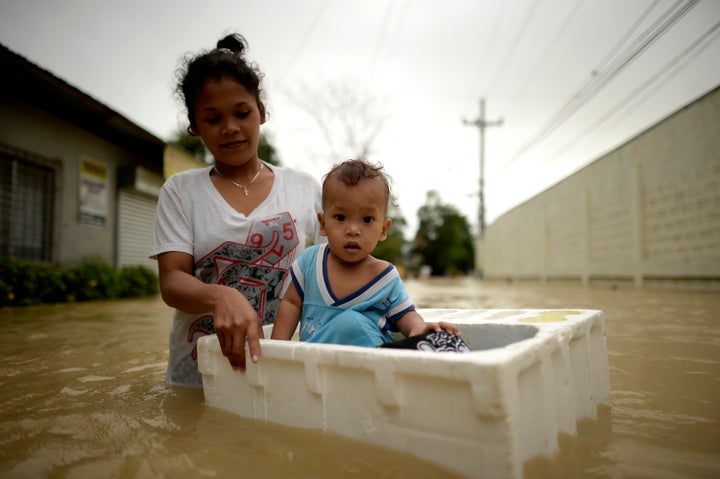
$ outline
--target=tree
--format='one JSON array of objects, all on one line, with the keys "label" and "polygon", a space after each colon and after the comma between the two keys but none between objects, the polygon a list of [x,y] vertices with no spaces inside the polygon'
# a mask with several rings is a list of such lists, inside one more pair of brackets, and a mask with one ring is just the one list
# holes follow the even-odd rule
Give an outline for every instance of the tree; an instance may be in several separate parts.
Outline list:
[{"label": "tree", "polygon": [[[346,79],[314,84],[311,88],[303,84],[293,92],[287,92],[292,101],[311,118],[326,143],[330,164],[352,158],[368,158],[372,152],[374,143],[388,116],[385,112],[385,103],[377,99],[355,82]],[[373,252],[373,256],[396,264],[402,263],[406,244],[404,237],[404,229],[407,224],[393,198],[387,216],[393,220],[393,225],[389,231],[387,239],[379,243]]]},{"label": "tree", "polygon": [[258,147],[258,154],[259,158],[268,163],[272,165],[281,166],[281,162],[279,157],[277,153],[277,149],[271,144],[269,135],[263,132],[260,135]]},{"label": "tree", "polygon": [[171,144],[181,148],[193,156],[197,160],[203,163],[209,163],[208,158],[209,154],[202,140],[199,136],[193,135],[187,131],[182,129],[178,129],[173,140],[170,141]]},{"label": "tree", "polygon": [[388,261],[397,265],[404,263],[403,259],[406,242],[404,238],[404,230],[407,223],[393,199],[387,216],[392,219],[392,224],[386,239],[378,244],[373,252],[374,257]]},{"label": "tree", "polygon": [[332,82],[316,84],[312,88],[305,85],[300,87],[294,92],[288,92],[291,100],[312,119],[326,143],[331,163],[337,162],[350,158],[368,158],[372,151],[374,141],[381,131],[387,116],[384,112],[385,103],[373,97],[369,92],[348,80],[337,80]]},{"label": "tree", "polygon": [[420,264],[430,266],[432,275],[453,275],[461,273],[465,274],[472,270],[474,265],[474,244],[469,223],[456,207],[442,203],[439,193],[435,191],[428,191],[426,198],[426,203],[418,209],[419,226],[413,244],[413,253],[418,259]]}]

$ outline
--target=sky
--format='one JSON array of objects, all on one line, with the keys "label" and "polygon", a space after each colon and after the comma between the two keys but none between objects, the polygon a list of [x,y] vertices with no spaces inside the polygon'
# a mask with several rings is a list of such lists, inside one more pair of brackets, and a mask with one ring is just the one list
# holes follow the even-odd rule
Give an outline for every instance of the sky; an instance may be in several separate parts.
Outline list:
[{"label": "sky", "polygon": [[[174,94],[176,72],[184,56],[212,48],[225,33],[238,32],[249,42],[248,58],[261,69],[270,117],[263,129],[276,147],[283,165],[309,172],[320,179],[332,164],[356,155],[340,123],[349,116],[353,134],[369,145],[368,159],[384,164],[411,237],[417,226],[417,211],[426,201],[427,191],[437,190],[443,203],[455,206],[477,230],[480,199],[480,145],[484,150],[483,193],[485,217],[488,224],[720,85],[720,0],[313,0],[144,0],[0,0],[0,43],[84,92],[166,141],[187,126],[185,112]],[[478,125],[480,99],[485,103],[483,142]]]}]

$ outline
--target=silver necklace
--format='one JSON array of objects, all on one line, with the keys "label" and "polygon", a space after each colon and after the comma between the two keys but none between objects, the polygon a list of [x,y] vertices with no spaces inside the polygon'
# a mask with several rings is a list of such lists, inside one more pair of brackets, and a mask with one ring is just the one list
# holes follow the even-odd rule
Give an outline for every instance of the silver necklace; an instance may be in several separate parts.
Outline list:
[{"label": "silver necklace", "polygon": [[232,184],[238,188],[242,189],[245,196],[248,196],[248,188],[259,176],[264,167],[264,162],[260,162],[260,167],[256,173],[247,185],[240,184],[232,179],[227,177],[220,172],[215,165],[213,168],[217,175],[227,180]]}]

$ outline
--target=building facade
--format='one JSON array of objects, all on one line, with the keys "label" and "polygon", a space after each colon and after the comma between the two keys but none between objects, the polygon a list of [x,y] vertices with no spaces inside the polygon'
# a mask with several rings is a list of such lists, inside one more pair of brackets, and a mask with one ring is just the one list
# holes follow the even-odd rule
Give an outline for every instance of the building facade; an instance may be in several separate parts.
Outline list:
[{"label": "building facade", "polygon": [[156,269],[154,262],[147,257],[158,193],[163,181],[163,161],[166,143],[101,103],[47,71],[0,45],[0,137],[0,254],[17,259],[52,263],[61,266],[71,266],[89,258],[99,258],[116,267],[141,264]]}]

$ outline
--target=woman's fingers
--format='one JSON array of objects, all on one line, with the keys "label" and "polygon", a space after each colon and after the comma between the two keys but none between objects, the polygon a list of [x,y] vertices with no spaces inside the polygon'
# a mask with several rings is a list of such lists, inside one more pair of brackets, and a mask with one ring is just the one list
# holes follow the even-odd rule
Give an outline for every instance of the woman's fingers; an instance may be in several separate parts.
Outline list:
[{"label": "woman's fingers", "polygon": [[259,361],[261,354],[260,339],[263,334],[260,323],[259,318],[245,322],[253,323],[247,328],[242,324],[237,325],[231,330],[218,331],[217,333],[223,355],[227,357],[233,369],[245,371],[246,367],[246,341],[249,348],[251,360],[255,363]]},{"label": "woman's fingers", "polygon": [[261,352],[260,342],[259,339],[264,336],[262,329],[262,325],[258,322],[255,328],[250,328],[247,333],[247,341],[250,352],[251,361],[254,363],[258,362],[260,358]]}]

